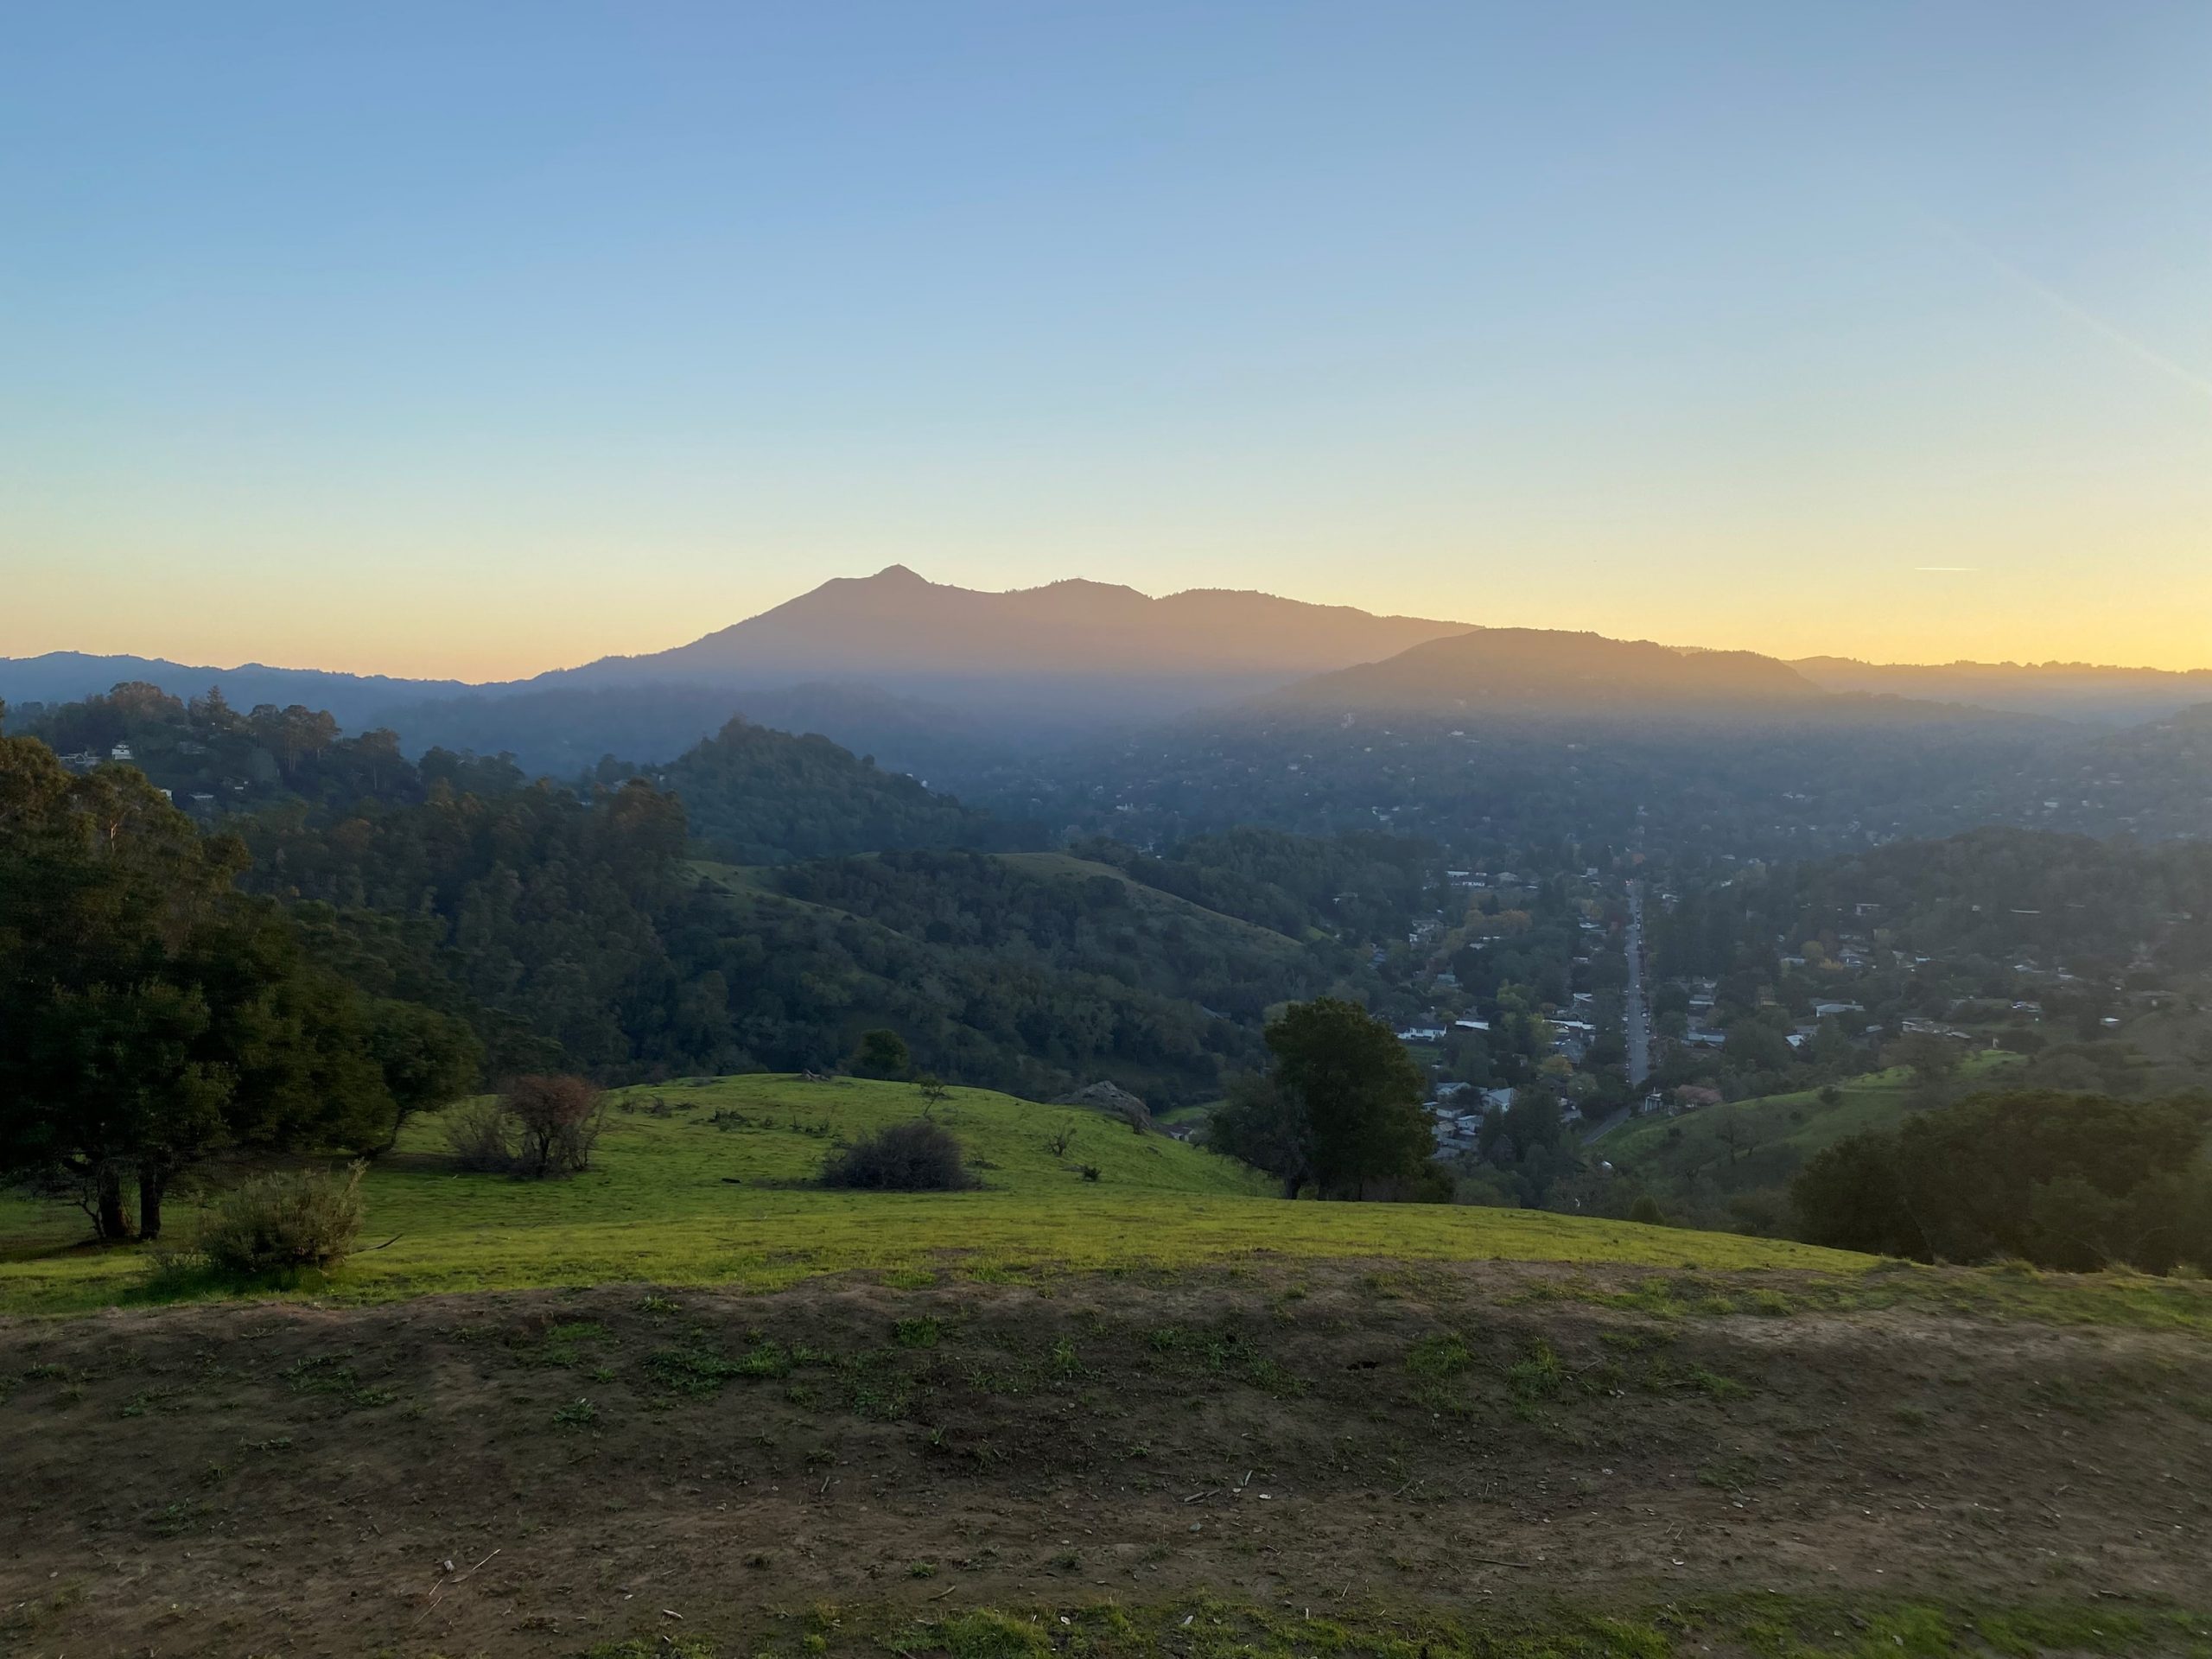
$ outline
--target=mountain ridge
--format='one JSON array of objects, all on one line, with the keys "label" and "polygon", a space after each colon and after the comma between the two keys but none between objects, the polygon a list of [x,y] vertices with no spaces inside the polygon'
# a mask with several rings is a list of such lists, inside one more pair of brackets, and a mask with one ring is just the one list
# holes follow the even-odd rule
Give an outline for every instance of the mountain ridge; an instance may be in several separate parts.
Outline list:
[{"label": "mountain ridge", "polygon": [[1156,598],[1122,585],[1070,578],[1033,588],[992,591],[933,582],[898,563],[867,577],[837,577],[772,608],[664,652],[609,658],[538,677],[534,684],[633,677],[745,681],[801,671],[816,679],[867,672],[876,680],[946,679],[957,684],[1044,676],[1057,679],[1110,679],[1166,672],[1197,681],[1274,675],[1284,679],[1387,656],[1423,640],[1467,630],[1471,623],[1376,614],[1345,606],[1325,606],[1249,590],[1194,588]]},{"label": "mountain ridge", "polygon": [[[1500,628],[1314,603],[1249,589],[1194,588],[1154,598],[1130,586],[1077,577],[997,592],[938,583],[898,563],[868,575],[835,578],[780,604],[665,651],[600,658],[521,679],[477,683],[247,664],[226,669],[127,655],[58,652],[0,661],[0,696],[16,702],[73,701],[137,679],[187,697],[218,685],[236,706],[301,703],[327,709],[350,731],[389,724],[419,747],[416,733],[480,733],[486,752],[536,742],[569,761],[576,745],[549,746],[538,729],[564,696],[620,690],[646,704],[664,687],[672,703],[642,760],[672,754],[748,703],[803,720],[823,710],[830,736],[901,747],[898,723],[861,710],[849,694],[863,688],[992,734],[1028,746],[1281,696],[1294,704],[1352,692],[1363,680],[1380,706],[1420,706],[1421,698],[1382,690],[1390,674],[1435,672],[1443,640],[1471,657],[1513,660],[1528,685],[1476,684],[1469,701],[1525,706],[1542,692],[1584,710],[1606,702],[1621,709],[1651,696],[1736,704],[1766,696],[1810,708],[1807,694],[1951,705],[2113,728],[2164,718],[2212,698],[2212,670],[2171,671],[2079,664],[1876,664],[1840,656],[1783,658],[1613,639],[1591,631]],[[795,690],[833,685],[848,694],[833,712]],[[733,697],[712,711],[672,705],[713,692]],[[912,764],[933,764],[943,746],[910,746]],[[1430,646],[1438,652],[1395,671],[1382,665]],[[1333,675],[1352,677],[1299,690],[1302,682]],[[1564,665],[1587,658],[1581,683]],[[511,698],[515,733],[501,726]],[[581,711],[605,724],[606,708]]]}]

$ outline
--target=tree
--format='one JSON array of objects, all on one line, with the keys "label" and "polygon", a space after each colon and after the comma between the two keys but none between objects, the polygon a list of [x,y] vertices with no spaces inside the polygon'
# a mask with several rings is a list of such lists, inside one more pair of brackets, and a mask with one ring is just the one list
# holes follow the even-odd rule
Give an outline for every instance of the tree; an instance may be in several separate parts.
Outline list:
[{"label": "tree", "polygon": [[235,890],[245,851],[233,837],[205,837],[135,770],[112,766],[73,778],[35,740],[0,738],[0,1167],[58,1177],[75,1189],[103,1239],[129,1236],[125,1182],[137,1185],[141,1236],[159,1236],[163,1194],[177,1173],[227,1147],[353,1149],[371,1143],[395,1109],[383,1075],[366,1049],[363,1000],[351,986],[308,960],[283,913]]},{"label": "tree", "polygon": [[521,1145],[516,1161],[518,1173],[535,1177],[578,1173],[587,1168],[604,1118],[603,1096],[598,1087],[582,1077],[557,1076],[528,1076],[512,1080],[505,1092],[502,1103],[520,1132]]},{"label": "tree", "polygon": [[1957,1075],[1963,1059],[1959,1044],[1937,1035],[1916,1032],[1886,1045],[1882,1057],[1887,1065],[1910,1069],[1916,1081],[1924,1088],[1933,1088]]},{"label": "tree", "polygon": [[479,1084],[484,1058],[483,1045],[464,1022],[420,1005],[391,999],[378,999],[371,1005],[368,1042],[394,1106],[390,1133],[378,1150],[391,1150],[407,1119],[417,1112],[438,1109],[469,1093]]},{"label": "tree", "polygon": [[1809,1160],[1791,1188],[1807,1238],[1817,1243],[1930,1260],[1973,1261],[2012,1255],[2062,1270],[2082,1271],[2124,1262],[2155,1273],[2212,1254],[2212,1185],[2199,1155],[2208,1109],[2202,1101],[2139,1103],[2078,1094],[2017,1092],[1976,1095],[1945,1110],[1909,1119],[1897,1131],[1852,1136]]},{"label": "tree", "polygon": [[1872,1254],[1929,1259],[1929,1245],[1912,1214],[1897,1164],[1895,1137],[1877,1131],[1847,1136],[1812,1156],[1792,1181],[1790,1193],[1802,1236],[1810,1242]]},{"label": "tree", "polygon": [[897,1032],[884,1027],[865,1031],[860,1039],[853,1061],[853,1070],[861,1076],[880,1079],[897,1079],[907,1077],[912,1066],[911,1054],[906,1042]]},{"label": "tree", "polygon": [[1209,1119],[1205,1137],[1209,1147],[1279,1179],[1283,1184],[1282,1197],[1294,1199],[1313,1173],[1313,1140],[1311,1121],[1303,1102],[1280,1088],[1273,1076],[1242,1071],[1227,1078],[1224,1098]]},{"label": "tree", "polygon": [[1265,1039],[1274,1058],[1274,1079],[1278,1090],[1303,1106],[1311,1138],[1313,1178],[1322,1194],[1364,1196],[1370,1184],[1409,1179],[1426,1161],[1433,1141],[1421,1107],[1424,1077],[1389,1025],[1349,1001],[1323,997],[1294,1005],[1266,1029]]}]

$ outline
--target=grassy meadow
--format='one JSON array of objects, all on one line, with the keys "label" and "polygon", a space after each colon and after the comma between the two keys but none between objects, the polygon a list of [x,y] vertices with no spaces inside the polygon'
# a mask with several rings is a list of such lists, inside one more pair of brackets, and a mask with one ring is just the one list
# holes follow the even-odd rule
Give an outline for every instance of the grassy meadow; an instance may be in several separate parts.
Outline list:
[{"label": "grassy meadow", "polygon": [[[1657,1181],[1710,1180],[1722,1193],[1783,1185],[1812,1155],[1852,1134],[1893,1128],[1915,1109],[1919,1090],[1904,1069],[1891,1069],[1862,1075],[1835,1085],[1839,1098],[1830,1105],[1814,1089],[1767,1096],[1688,1112],[1676,1117],[1653,1116],[1624,1125],[1597,1144],[1597,1151],[1620,1169]],[[1967,1058],[1954,1084],[1961,1090],[2000,1084],[2002,1072],[2022,1063],[2019,1055],[1984,1051]]]},{"label": "grassy meadow", "polygon": [[[899,1084],[747,1075],[615,1090],[593,1169],[572,1179],[532,1182],[454,1169],[437,1117],[410,1122],[398,1148],[368,1173],[364,1251],[311,1293],[325,1300],[375,1301],[439,1292],[638,1281],[774,1287],[842,1269],[993,1280],[1039,1270],[1170,1268],[1275,1257],[1620,1262],[1659,1267],[1864,1268],[1866,1258],[1805,1245],[1522,1211],[1427,1205],[1285,1204],[1265,1179],[1230,1160],[1099,1115],[957,1088],[936,1114],[963,1143],[985,1185],[972,1192],[918,1194],[830,1192],[811,1185],[833,1143],[916,1115],[922,1103],[914,1088]],[[151,1286],[149,1252],[85,1245],[83,1217],[64,1207],[0,1199],[0,1313],[64,1312],[177,1293]],[[165,1247],[188,1246],[198,1212],[173,1204]],[[1063,1156],[1052,1143],[1063,1128],[1074,1130]]]}]

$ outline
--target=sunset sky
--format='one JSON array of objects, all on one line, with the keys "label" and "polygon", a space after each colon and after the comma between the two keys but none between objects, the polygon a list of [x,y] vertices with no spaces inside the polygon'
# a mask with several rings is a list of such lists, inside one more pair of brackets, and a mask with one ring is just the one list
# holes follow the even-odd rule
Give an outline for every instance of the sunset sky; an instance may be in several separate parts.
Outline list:
[{"label": "sunset sky", "polygon": [[1004,588],[1081,575],[1146,589],[1237,586],[1392,611],[1778,652],[2212,664],[2212,4],[2177,3],[1289,3],[468,4],[15,6],[0,21],[0,655],[72,649],[489,679],[684,641],[833,577],[903,562],[936,580]]}]

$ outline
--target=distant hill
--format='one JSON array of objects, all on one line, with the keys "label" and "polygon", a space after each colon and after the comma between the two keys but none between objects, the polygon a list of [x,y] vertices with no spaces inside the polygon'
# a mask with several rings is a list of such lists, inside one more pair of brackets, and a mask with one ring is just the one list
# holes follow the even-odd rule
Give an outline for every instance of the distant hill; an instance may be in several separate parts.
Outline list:
[{"label": "distant hill", "polygon": [[1645,641],[1623,641],[1589,632],[1486,627],[1426,642],[1389,658],[1313,677],[1263,698],[1260,707],[1283,710],[1567,715],[1640,720],[1669,714],[1810,707],[1826,701],[1824,693],[1795,669],[1773,658],[1741,652],[1687,652]]},{"label": "distant hill", "polygon": [[481,754],[508,753],[531,774],[571,778],[588,771],[607,756],[647,766],[664,764],[722,728],[734,716],[783,732],[820,734],[857,753],[872,755],[889,769],[925,774],[970,756],[980,744],[971,720],[952,709],[865,685],[810,683],[782,688],[744,690],[707,685],[563,685],[504,693],[481,691],[383,709],[378,721],[396,730],[406,752],[416,754],[434,747]]},{"label": "distant hill", "polygon": [[2109,835],[2122,831],[2147,840],[2212,836],[2212,702],[2181,710],[2171,717],[2082,738],[2040,759],[2041,763],[2005,774],[2003,789],[1986,795],[1980,817],[2075,833]]},{"label": "distant hill", "polygon": [[379,723],[378,715],[397,702],[454,696],[477,689],[460,681],[415,680],[249,664],[232,668],[185,664],[162,658],[58,652],[25,658],[0,658],[0,698],[11,705],[68,703],[107,692],[120,683],[147,683],[175,697],[189,698],[219,687],[230,704],[243,712],[263,704],[327,711],[346,729],[357,732]]},{"label": "distant hill", "polygon": [[1798,659],[1789,664],[1821,690],[1972,704],[1982,708],[2079,721],[2124,725],[2168,718],[2189,706],[2212,701],[2212,670],[2175,671],[2068,663],[2032,664],[1956,662],[1942,664],[1871,664],[1850,658],[1824,656]]},{"label": "distant hill", "polygon": [[1002,823],[927,789],[912,777],[885,772],[819,735],[793,736],[733,718],[720,732],[658,771],[656,777],[682,799],[692,836],[734,864],[760,864],[874,851],[961,847],[1007,850],[1041,844],[1041,833],[1033,826]]},{"label": "distant hill", "polygon": [[1199,589],[1155,599],[1128,588],[1076,579],[1000,594],[937,584],[897,564],[867,578],[834,580],[791,601],[685,645],[652,655],[611,658],[539,678],[538,685],[675,683],[758,687],[829,680],[861,682],[985,712],[995,724],[1110,724],[1223,702],[1313,673],[1386,657],[1423,641],[1464,631],[1467,624],[1370,613],[1246,592]]}]

